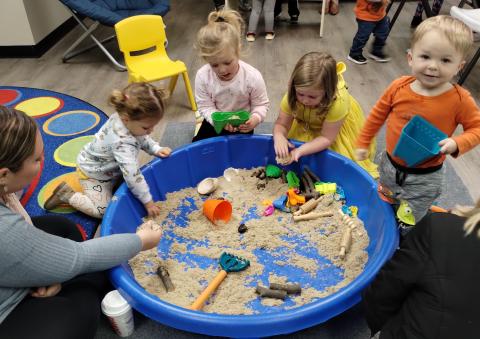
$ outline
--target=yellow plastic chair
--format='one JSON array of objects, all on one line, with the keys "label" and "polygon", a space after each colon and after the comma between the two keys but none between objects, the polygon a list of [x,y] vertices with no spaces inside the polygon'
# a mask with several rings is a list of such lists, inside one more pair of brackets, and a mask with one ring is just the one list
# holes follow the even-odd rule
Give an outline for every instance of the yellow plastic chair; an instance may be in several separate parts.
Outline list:
[{"label": "yellow plastic chair", "polygon": [[162,17],[157,15],[140,15],[127,18],[114,25],[119,46],[124,56],[126,65],[129,75],[129,82],[150,82],[170,78],[169,89],[171,94],[174,91],[179,74],[182,74],[192,110],[196,112],[197,108],[192,91],[187,69],[184,63],[180,60],[172,61],[167,54],[165,48],[166,36]]}]

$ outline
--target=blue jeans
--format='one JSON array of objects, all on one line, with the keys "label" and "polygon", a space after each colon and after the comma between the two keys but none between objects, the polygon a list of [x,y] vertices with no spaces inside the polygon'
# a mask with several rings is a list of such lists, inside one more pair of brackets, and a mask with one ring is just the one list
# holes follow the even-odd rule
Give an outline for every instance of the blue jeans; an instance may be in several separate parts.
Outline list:
[{"label": "blue jeans", "polygon": [[358,30],[353,40],[352,46],[350,50],[350,56],[356,56],[360,55],[370,36],[373,32],[375,39],[371,50],[372,54],[382,53],[383,48],[386,44],[386,40],[389,34],[389,20],[388,16],[386,16],[379,21],[374,22],[357,19]]}]

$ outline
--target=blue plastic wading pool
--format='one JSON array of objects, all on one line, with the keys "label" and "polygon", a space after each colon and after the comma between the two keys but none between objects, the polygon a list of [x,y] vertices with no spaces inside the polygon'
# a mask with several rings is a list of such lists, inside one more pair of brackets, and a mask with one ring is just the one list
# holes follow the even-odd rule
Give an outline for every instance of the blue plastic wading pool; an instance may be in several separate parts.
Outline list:
[{"label": "blue plastic wading pool", "polygon": [[[362,291],[394,251],[398,243],[398,235],[393,213],[391,207],[378,198],[375,182],[364,170],[350,160],[330,151],[325,151],[318,154],[302,158],[299,164],[293,164],[289,168],[299,173],[303,165],[308,165],[323,181],[336,182],[343,187],[348,204],[359,206],[359,217],[363,220],[371,242],[367,249],[369,258],[364,271],[351,283],[333,294],[296,308],[252,315],[226,315],[207,313],[185,309],[163,301],[143,289],[136,281],[127,263],[113,268],[110,273],[113,284],[136,310],[150,318],[163,324],[179,329],[209,335],[235,337],[259,337],[290,333],[322,323],[348,309],[360,301]],[[143,168],[144,175],[149,184],[155,200],[164,200],[167,193],[194,186],[207,177],[217,177],[222,175],[225,168],[250,168],[276,163],[272,136],[254,135],[250,136],[216,137],[188,145],[177,150],[166,160],[157,159]],[[146,213],[140,202],[133,197],[124,183],[118,190],[105,215],[102,225],[101,235],[134,232]]]}]

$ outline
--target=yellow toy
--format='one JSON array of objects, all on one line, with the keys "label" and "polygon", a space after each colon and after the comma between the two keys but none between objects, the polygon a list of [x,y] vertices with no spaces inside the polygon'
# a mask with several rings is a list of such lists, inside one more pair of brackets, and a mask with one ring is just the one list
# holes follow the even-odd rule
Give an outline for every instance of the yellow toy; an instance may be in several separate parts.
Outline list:
[{"label": "yellow toy", "polygon": [[336,191],[336,183],[315,183],[315,190],[321,194],[328,194],[335,193]]},{"label": "yellow toy", "polygon": [[415,218],[412,212],[412,210],[408,204],[408,202],[404,200],[402,200],[399,207],[398,207],[396,215],[397,215],[398,220],[406,224],[411,226],[415,225]]}]

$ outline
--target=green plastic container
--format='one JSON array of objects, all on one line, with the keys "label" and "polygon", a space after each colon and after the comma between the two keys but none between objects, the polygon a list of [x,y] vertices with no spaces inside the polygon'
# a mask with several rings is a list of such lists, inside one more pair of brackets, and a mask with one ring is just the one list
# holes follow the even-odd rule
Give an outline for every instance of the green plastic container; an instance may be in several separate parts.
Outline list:
[{"label": "green plastic container", "polygon": [[225,125],[230,124],[233,126],[238,126],[246,122],[250,117],[250,113],[241,109],[240,111],[226,112],[214,112],[212,115],[212,119],[214,123],[214,128],[217,134],[220,134],[223,129],[224,129]]}]

